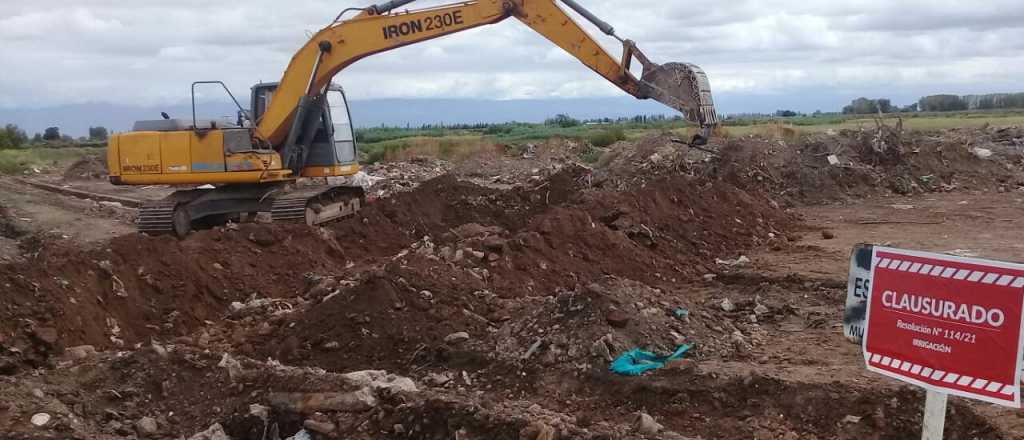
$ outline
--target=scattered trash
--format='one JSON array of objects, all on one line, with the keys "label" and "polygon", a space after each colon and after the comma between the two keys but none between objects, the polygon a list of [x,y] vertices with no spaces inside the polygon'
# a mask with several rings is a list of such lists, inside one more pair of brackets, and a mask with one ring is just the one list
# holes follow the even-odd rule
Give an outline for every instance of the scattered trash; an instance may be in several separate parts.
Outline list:
[{"label": "scattered trash", "polygon": [[543,342],[543,338],[538,338],[529,348],[522,358],[523,360],[527,360],[535,354],[537,350],[539,350]]},{"label": "scattered trash", "polygon": [[854,424],[858,423],[861,421],[862,417],[855,416],[851,415],[847,415],[842,421],[843,423]]},{"label": "scattered trash", "polygon": [[365,189],[374,186],[378,182],[385,179],[381,177],[371,176],[365,172],[361,171],[351,177],[351,184],[355,186],[359,186]]},{"label": "scattered trash", "polygon": [[748,265],[752,261],[748,257],[744,256],[740,256],[740,257],[734,260],[728,260],[716,259],[716,264],[723,265],[737,267]]},{"label": "scattered trash", "polygon": [[728,312],[732,312],[736,310],[736,306],[727,298],[726,298],[722,300],[721,304],[720,304],[723,311]]},{"label": "scattered trash", "polygon": [[910,210],[915,208],[915,206],[914,205],[902,204],[893,204],[895,205],[890,205],[893,209],[902,210]]},{"label": "scattered trash", "polygon": [[444,342],[448,344],[455,345],[470,340],[470,335],[466,332],[458,332],[447,335],[444,339]]},{"label": "scattered trash", "polygon": [[679,307],[679,308],[674,309],[673,314],[676,318],[684,320],[688,319],[690,312],[687,308]]},{"label": "scattered trash", "polygon": [[980,159],[987,159],[993,156],[993,151],[989,149],[976,147],[971,149],[971,151],[974,155]]},{"label": "scattered trash", "polygon": [[671,355],[663,357],[657,356],[656,354],[636,349],[631,350],[620,356],[611,363],[609,370],[617,374],[631,376],[639,376],[648,371],[664,367],[667,362],[681,358],[691,347],[691,345],[680,345]]},{"label": "scattered trash", "polygon": [[50,414],[44,413],[36,413],[31,418],[31,422],[34,426],[41,427],[45,426],[50,422],[51,418]]},{"label": "scattered trash", "polygon": [[642,412],[638,414],[634,424],[635,429],[642,434],[647,435],[658,435],[664,428],[663,426],[655,421],[653,417],[645,413]]},{"label": "scattered trash", "polygon": [[980,256],[976,252],[968,249],[955,249],[953,250],[947,251],[944,253],[951,255],[962,257],[975,257]]},{"label": "scattered trash", "polygon": [[828,155],[827,159],[830,165],[835,166],[839,166],[840,162],[839,158],[835,155]]}]

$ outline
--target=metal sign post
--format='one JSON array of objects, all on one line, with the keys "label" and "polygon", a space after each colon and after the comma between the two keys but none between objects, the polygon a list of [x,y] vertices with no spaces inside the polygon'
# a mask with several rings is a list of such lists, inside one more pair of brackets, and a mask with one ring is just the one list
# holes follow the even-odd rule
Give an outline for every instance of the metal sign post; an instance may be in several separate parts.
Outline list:
[{"label": "metal sign post", "polygon": [[922,440],[942,440],[943,436],[947,405],[948,395],[939,391],[927,390],[922,435]]}]

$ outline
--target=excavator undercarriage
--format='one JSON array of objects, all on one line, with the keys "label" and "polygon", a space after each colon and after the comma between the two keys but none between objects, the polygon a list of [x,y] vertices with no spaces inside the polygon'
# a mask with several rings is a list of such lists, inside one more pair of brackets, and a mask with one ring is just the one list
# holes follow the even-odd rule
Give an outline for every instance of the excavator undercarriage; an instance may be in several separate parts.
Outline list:
[{"label": "excavator undercarriage", "polygon": [[149,234],[161,234],[172,233],[178,236],[184,236],[197,227],[218,225],[226,222],[269,221],[277,222],[290,221],[302,222],[314,226],[353,215],[365,204],[365,193],[362,188],[354,186],[310,185],[298,187],[291,183],[251,184],[231,185],[208,189],[196,189],[177,191],[164,199],[144,204],[139,209],[136,221],[139,231]]}]

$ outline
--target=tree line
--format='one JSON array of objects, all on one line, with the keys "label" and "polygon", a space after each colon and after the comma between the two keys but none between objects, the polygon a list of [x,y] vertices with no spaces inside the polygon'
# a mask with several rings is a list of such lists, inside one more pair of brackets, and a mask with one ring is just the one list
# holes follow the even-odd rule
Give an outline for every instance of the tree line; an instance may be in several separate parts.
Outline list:
[{"label": "tree line", "polygon": [[88,136],[83,136],[76,139],[71,136],[61,133],[59,127],[48,127],[41,133],[36,133],[30,138],[26,132],[15,124],[6,124],[0,132],[0,149],[13,149],[58,143],[71,144],[78,142],[104,142],[108,139],[109,133],[108,129],[101,126],[93,127],[89,127]]},{"label": "tree line", "polygon": [[961,95],[944,94],[932,95],[920,98],[918,102],[902,107],[892,105],[891,101],[886,98],[871,99],[862,97],[854,100],[842,109],[842,114],[866,114],[912,112],[934,112],[1007,109],[1024,109],[1024,93],[1001,93],[997,94],[973,95]]}]

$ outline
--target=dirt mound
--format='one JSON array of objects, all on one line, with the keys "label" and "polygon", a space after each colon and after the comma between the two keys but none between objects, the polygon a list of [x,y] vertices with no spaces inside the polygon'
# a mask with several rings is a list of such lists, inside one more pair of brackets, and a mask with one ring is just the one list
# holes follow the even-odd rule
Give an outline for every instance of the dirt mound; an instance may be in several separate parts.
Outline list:
[{"label": "dirt mound", "polygon": [[[303,226],[245,225],[239,228],[220,228],[196,233],[182,241],[166,236],[129,235],[116,238],[99,248],[83,250],[70,243],[48,241],[35,256],[24,261],[0,266],[0,281],[4,286],[6,307],[0,311],[0,344],[17,348],[26,353],[26,361],[34,365],[45,362],[49,353],[63,346],[91,344],[101,348],[124,346],[152,338],[167,339],[187,335],[207,321],[220,319],[227,314],[229,303],[249,298],[290,296],[304,288],[303,274],[345,265],[356,259],[369,256],[357,248],[343,249],[330,231],[316,231]],[[32,336],[40,329],[56,337],[44,345]],[[368,245],[365,250],[372,253],[375,249]],[[357,243],[361,237],[348,237]]]},{"label": "dirt mound", "polygon": [[881,126],[877,129],[846,130],[816,134],[771,137],[749,136],[725,140],[722,144],[699,148],[690,148],[678,143],[670,133],[650,135],[635,142],[616,143],[599,161],[594,181],[621,188],[641,186],[660,175],[682,174],[726,181],[746,191],[767,194],[785,204],[831,202],[884,193],[908,194],[959,189],[989,189],[1010,190],[1024,186],[1024,130],[1017,128],[953,129],[940,132],[911,132],[888,126]]},{"label": "dirt mound", "polygon": [[65,181],[83,180],[106,179],[108,175],[108,170],[105,158],[98,156],[87,156],[72,163],[64,172],[63,177]]},{"label": "dirt mound", "polygon": [[[323,288],[313,288],[303,296],[304,307],[286,317],[270,319],[270,329],[248,333],[247,356],[276,358],[340,372],[369,365],[405,372],[412,365],[459,365],[507,380],[501,371],[519,360],[538,336],[530,328],[550,326],[561,329],[549,335],[543,353],[578,352],[609,331],[606,314],[640,312],[649,323],[622,334],[615,343],[620,349],[636,344],[671,350],[675,341],[673,336],[650,337],[656,327],[673,324],[672,307],[682,307],[687,298],[648,285],[671,284],[715,271],[715,257],[731,256],[738,250],[769,242],[785,246],[784,234],[793,220],[780,210],[729,185],[680,176],[653,180],[649,186],[622,193],[587,186],[588,170],[569,167],[532,188],[516,188],[505,191],[481,187],[446,176],[426,182],[414,191],[374,205],[362,213],[362,224],[396,231],[403,225],[410,244],[383,265],[363,271],[327,271]],[[445,338],[464,331],[475,341],[466,346],[494,345],[507,348],[485,356],[480,349],[451,349]],[[581,315],[571,323],[549,317],[567,314]],[[709,353],[726,347],[710,342],[702,349]],[[509,387],[533,386],[513,379]]]}]

